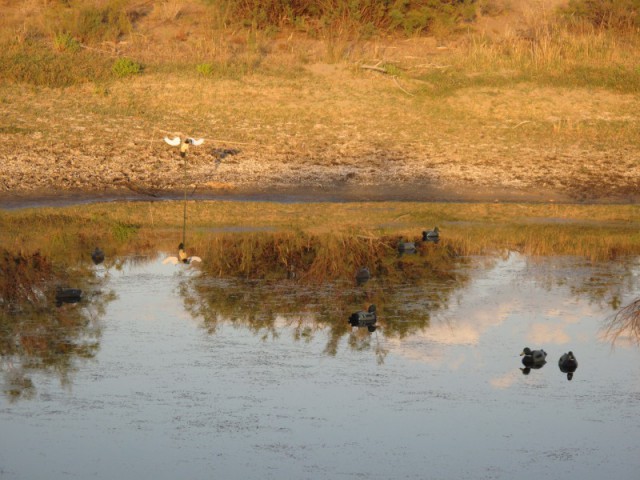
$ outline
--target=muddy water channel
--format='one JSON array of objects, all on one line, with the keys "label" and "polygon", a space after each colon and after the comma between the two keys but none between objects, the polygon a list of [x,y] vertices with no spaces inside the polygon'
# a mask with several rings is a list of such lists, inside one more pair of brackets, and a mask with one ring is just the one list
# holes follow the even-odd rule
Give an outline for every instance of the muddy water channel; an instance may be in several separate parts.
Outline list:
[{"label": "muddy water channel", "polygon": [[[95,267],[80,302],[61,304],[54,322],[14,314],[12,322],[22,322],[21,331],[2,325],[2,394],[0,398],[0,478],[5,479],[224,479],[241,478],[280,479],[391,478],[442,479],[576,479],[637,479],[640,466],[640,350],[629,332],[607,330],[618,308],[640,296],[640,261],[635,258],[618,262],[594,263],[572,257],[535,258],[517,254],[459,259],[451,276],[424,275],[393,281],[373,275],[369,281],[302,284],[293,279],[275,281],[222,278],[204,274],[200,265],[163,264],[167,251],[156,255],[110,259]],[[376,331],[350,326],[348,316],[373,304],[377,307]],[[526,346],[547,351],[547,363],[540,368],[525,369],[519,354]],[[571,381],[558,367],[560,355],[572,350],[579,363]]]}]

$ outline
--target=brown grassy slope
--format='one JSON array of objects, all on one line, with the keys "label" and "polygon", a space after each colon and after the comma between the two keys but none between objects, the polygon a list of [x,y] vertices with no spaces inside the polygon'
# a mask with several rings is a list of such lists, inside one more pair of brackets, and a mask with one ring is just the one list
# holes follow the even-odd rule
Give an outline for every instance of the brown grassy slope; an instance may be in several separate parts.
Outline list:
[{"label": "brown grassy slope", "polygon": [[[59,89],[38,88],[6,83],[0,85],[0,159],[0,191],[6,194],[52,191],[101,191],[115,187],[156,192],[183,188],[183,171],[176,152],[161,141],[165,134],[204,136],[206,143],[190,152],[189,182],[202,189],[247,187],[367,185],[420,183],[468,193],[481,189],[512,189],[524,192],[555,192],[553,198],[593,199],[598,198],[634,199],[640,185],[639,98],[632,89],[586,86],[564,80],[561,74],[580,61],[595,69],[604,62],[638,69],[634,46],[595,32],[590,39],[569,37],[539,15],[517,15],[518,9],[505,8],[499,29],[495,18],[477,24],[499,40],[475,35],[448,37],[354,41],[341,37],[312,40],[290,31],[273,36],[250,30],[214,31],[204,9],[192,1],[145,2],[148,13],[137,22],[135,32],[113,45],[96,45],[108,55],[131,56],[147,66],[144,75]],[[237,147],[242,153],[216,163],[213,148]],[[211,75],[198,75],[197,64],[212,66]],[[386,69],[387,74],[361,67],[374,65]]]}]

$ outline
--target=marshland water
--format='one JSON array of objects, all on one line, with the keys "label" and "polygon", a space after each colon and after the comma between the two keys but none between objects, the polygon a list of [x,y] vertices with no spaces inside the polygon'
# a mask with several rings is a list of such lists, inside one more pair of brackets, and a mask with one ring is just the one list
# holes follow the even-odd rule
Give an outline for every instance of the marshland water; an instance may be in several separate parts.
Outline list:
[{"label": "marshland water", "polygon": [[[640,462],[640,352],[635,332],[616,320],[619,309],[640,297],[640,256],[635,254],[593,258],[571,254],[541,255],[508,247],[495,252],[461,254],[446,238],[460,224],[443,222],[439,243],[416,241],[416,251],[399,252],[392,240],[376,243],[371,234],[355,235],[361,243],[338,242],[339,256],[325,244],[314,245],[315,237],[296,231],[276,235],[259,226],[254,234],[234,225],[228,239],[194,242],[202,262],[168,264],[181,230],[170,231],[171,243],[150,237],[139,240],[120,223],[111,228],[112,235],[100,237],[106,260],[94,265],[90,256],[95,242],[85,230],[80,245],[54,234],[60,251],[14,255],[1,265],[27,265],[39,275],[14,272],[15,278],[34,281],[27,296],[8,307],[8,298],[19,299],[19,289],[6,290],[1,320],[0,479],[104,478],[276,478],[431,478],[435,479],[522,478],[636,478]],[[525,369],[519,354],[526,346],[547,351],[547,362],[541,368]],[[350,315],[376,304],[376,330],[350,326]],[[579,363],[571,381],[558,367],[558,358],[571,350]],[[61,286],[83,290],[81,298],[49,305]],[[370,278],[362,282],[355,279],[360,263],[370,268]],[[36,283],[51,273],[56,291]],[[318,259],[322,248],[330,250],[331,261]],[[56,263],[65,263],[65,272],[56,274]],[[211,228],[201,235],[219,234],[221,229]],[[226,254],[214,258],[216,248]]]}]

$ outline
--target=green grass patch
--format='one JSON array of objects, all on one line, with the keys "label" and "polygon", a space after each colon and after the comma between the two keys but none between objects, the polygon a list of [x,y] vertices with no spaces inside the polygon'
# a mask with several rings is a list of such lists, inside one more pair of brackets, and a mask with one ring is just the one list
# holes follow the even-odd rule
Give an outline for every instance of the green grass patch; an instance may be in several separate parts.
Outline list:
[{"label": "green grass patch", "polygon": [[123,78],[134,75],[140,74],[143,70],[143,66],[139,63],[131,59],[127,58],[118,58],[113,64],[111,69],[115,76],[119,78]]},{"label": "green grass patch", "polygon": [[126,223],[122,221],[117,221],[112,228],[112,233],[115,239],[120,242],[124,242],[129,240],[135,235],[136,235],[140,227],[137,225]]},{"label": "green grass patch", "polygon": [[64,51],[68,51],[72,53],[77,52],[81,47],[80,43],[70,34],[67,31],[62,33],[58,33],[54,36],[53,41],[54,49],[60,52]]}]

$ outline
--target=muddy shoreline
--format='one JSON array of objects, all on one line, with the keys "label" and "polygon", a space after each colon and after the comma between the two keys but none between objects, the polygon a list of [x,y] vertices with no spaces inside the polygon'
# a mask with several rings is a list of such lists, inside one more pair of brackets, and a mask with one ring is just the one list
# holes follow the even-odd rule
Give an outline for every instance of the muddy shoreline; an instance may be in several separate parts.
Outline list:
[{"label": "muddy shoreline", "polygon": [[[264,187],[252,186],[230,189],[216,189],[204,188],[192,185],[187,190],[187,200],[197,201],[216,200],[221,201],[295,203],[315,203],[380,202],[384,201],[403,202],[466,203],[541,203],[576,204],[633,204],[640,203],[640,195],[605,195],[593,198],[579,199],[562,192],[538,189],[519,189],[502,187],[466,186],[451,184],[445,186],[424,184],[394,184],[388,183],[376,185],[337,185],[317,187],[311,186],[272,186]],[[40,190],[16,193],[4,192],[0,194],[0,209],[11,210],[26,208],[57,207],[94,203],[150,201],[179,201],[184,199],[185,191],[180,189],[150,190],[124,187],[98,190],[82,189],[56,191],[52,190]]]}]

